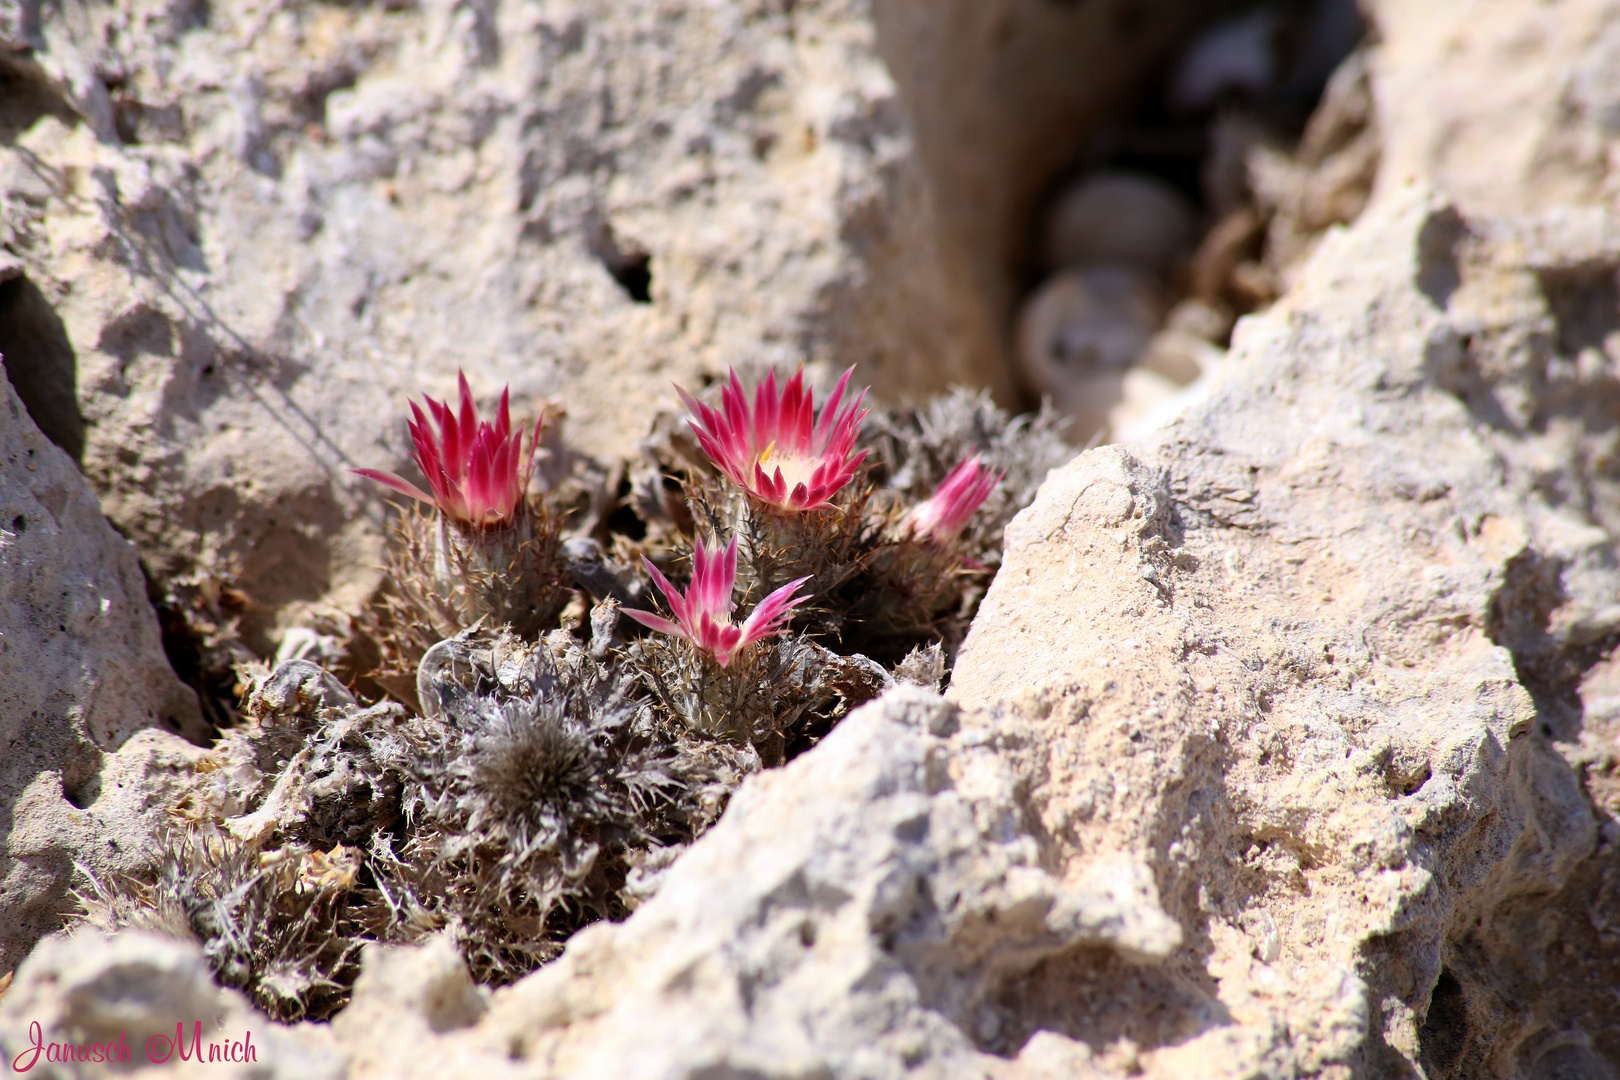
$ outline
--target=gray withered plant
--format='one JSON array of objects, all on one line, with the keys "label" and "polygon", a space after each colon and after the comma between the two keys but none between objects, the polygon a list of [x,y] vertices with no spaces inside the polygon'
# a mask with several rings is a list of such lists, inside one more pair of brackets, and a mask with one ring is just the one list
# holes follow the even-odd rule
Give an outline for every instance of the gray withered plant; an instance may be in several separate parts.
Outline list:
[{"label": "gray withered plant", "polygon": [[366,850],[378,837],[405,827],[406,766],[438,744],[437,723],[388,702],[364,709],[348,690],[312,661],[291,659],[260,679],[243,707],[244,718],[199,763],[169,814],[169,825],[146,871],[90,884],[79,899],[87,919],[107,930],[130,924],[198,942],[219,983],[243,990],[265,1012],[279,1020],[325,1019],[344,1005],[359,968],[360,949],[374,938],[375,910],[381,903]]},{"label": "gray withered plant", "polygon": [[367,903],[358,882],[362,864],[357,850],[338,846],[327,852],[294,843],[270,849],[211,825],[169,833],[158,842],[150,876],[126,875],[104,882],[85,872],[88,885],[76,894],[82,919],[107,933],[131,926],[199,944],[218,984],[241,990],[270,1017],[283,1023],[327,1019],[345,1004],[359,971],[360,952],[368,937],[364,926]]},{"label": "gray withered plant", "polygon": [[712,754],[690,754],[660,733],[620,656],[593,657],[576,643],[526,645],[509,635],[475,633],[442,643],[449,655],[434,660],[435,676],[422,686],[421,697],[444,722],[444,741],[412,769],[420,816],[397,856],[378,866],[381,887],[400,914],[392,933],[408,936],[439,926],[451,926],[476,978],[489,983],[508,983],[557,953],[573,928],[598,918],[621,916],[629,854],[689,842],[718,812],[705,791],[719,774]]}]

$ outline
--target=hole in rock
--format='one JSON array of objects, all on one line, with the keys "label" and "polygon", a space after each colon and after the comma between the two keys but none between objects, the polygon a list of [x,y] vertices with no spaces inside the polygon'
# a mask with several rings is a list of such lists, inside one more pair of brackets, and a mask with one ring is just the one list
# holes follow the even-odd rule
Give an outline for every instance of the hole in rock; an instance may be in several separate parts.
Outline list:
[{"label": "hole in rock", "polygon": [[1546,272],[1541,275],[1542,290],[1553,313],[1557,328],[1557,346],[1561,353],[1574,357],[1587,348],[1604,349],[1611,334],[1620,327],[1620,279],[1615,266],[1605,265],[1562,272]]},{"label": "hole in rock", "polygon": [[1492,642],[1509,650],[1520,682],[1531,695],[1544,733],[1560,741],[1578,738],[1585,710],[1580,694],[1582,677],[1620,645],[1620,635],[1602,622],[1588,628],[1578,624],[1556,635],[1552,630],[1553,615],[1568,599],[1563,580],[1567,561],[1528,550],[1508,559],[1498,588],[1487,609],[1486,632]]},{"label": "hole in rock", "polygon": [[204,29],[210,26],[213,14],[211,0],[179,0],[169,6],[169,20],[175,31],[180,32],[195,29]]},{"label": "hole in rock", "polygon": [[78,462],[82,462],[86,430],[77,399],[77,359],[60,318],[42,292],[23,274],[0,283],[0,354],[3,358],[7,377],[43,434]]},{"label": "hole in rock", "polygon": [[969,1030],[982,1050],[1002,1056],[1014,1057],[1037,1031],[1052,1031],[1089,1046],[1095,1055],[1103,1055],[1124,1039],[1144,1050],[1180,1044],[1231,1020],[1214,993],[1213,981],[1203,987],[1172,970],[1131,964],[1112,949],[1077,948],[1044,961],[1020,976],[1007,978],[978,1009]]},{"label": "hole in rock", "polygon": [[1466,997],[1461,983],[1449,969],[1442,969],[1431,994],[1424,1021],[1419,1030],[1420,1059],[1430,1077],[1444,1076],[1459,1060],[1467,1043],[1469,1031]]},{"label": "hole in rock", "polygon": [[1428,782],[1432,774],[1428,763],[1422,763],[1416,771],[1404,771],[1397,768],[1392,769],[1387,779],[1388,785],[1392,793],[1405,797],[1415,794]]},{"label": "hole in rock", "polygon": [[1466,234],[1466,224],[1456,210],[1448,207],[1430,217],[1421,228],[1418,239],[1419,269],[1417,283],[1419,288],[1437,308],[1444,310],[1452,294],[1460,284],[1457,246]]},{"label": "hole in rock", "polygon": [[[67,125],[76,124],[78,117],[68,103],[52,86],[49,80],[32,61],[14,56],[0,58],[0,147],[14,144],[19,136],[44,117],[53,116]],[[23,11],[28,12],[28,6],[24,4]]]},{"label": "hole in rock", "polygon": [[1528,1080],[1614,1080],[1615,1073],[1605,1061],[1591,1047],[1575,1043],[1560,1043],[1539,1054],[1527,1074]]},{"label": "hole in rock", "polygon": [[650,255],[641,254],[628,257],[616,265],[610,265],[609,268],[615,279],[633,301],[640,303],[651,303],[651,280]]},{"label": "hole in rock", "polygon": [[589,247],[593,254],[634,303],[648,304],[652,303],[651,288],[652,278],[651,255],[638,244],[621,239],[608,221],[598,218],[588,223]]},{"label": "hole in rock", "polygon": [[645,540],[648,528],[646,523],[637,512],[632,502],[633,489],[629,479],[621,480],[617,493],[618,504],[607,517],[606,526],[610,532],[620,534],[636,541]]},{"label": "hole in rock", "polygon": [[[1354,219],[1369,196],[1380,151],[1360,44],[1365,30],[1354,0],[1275,0],[1224,5],[1164,44],[1154,65],[1137,74],[1137,94],[1105,116],[1076,117],[1077,126],[1089,132],[1035,200],[1022,250],[1007,265],[1014,288],[1024,294],[1013,319],[1010,350],[1024,387],[1033,396],[1047,396],[1071,418],[1068,436],[1077,444],[1130,438],[1173,410],[1179,394],[1221,362],[1235,318],[1270,305],[1328,228]],[[1133,31],[1115,26],[1122,36],[1149,38],[1151,19]]]},{"label": "hole in rock", "polygon": [[195,692],[202,709],[205,721],[213,730],[207,733],[210,744],[216,734],[236,722],[238,695],[235,688],[236,674],[229,657],[210,645],[208,638],[209,625],[177,597],[165,594],[143,558],[140,562],[149,600],[157,617],[160,644],[169,663],[179,680]]},{"label": "hole in rock", "polygon": [[[1599,844],[1570,868],[1557,891],[1480,890],[1479,901],[1460,911],[1446,932],[1448,961],[1435,987],[1426,1022],[1419,1030],[1420,1059],[1427,1075],[1435,1080],[1466,1080],[1487,1076],[1570,1080],[1614,1077],[1613,1066],[1620,1061],[1620,1001],[1613,991],[1620,962],[1620,862],[1620,825],[1599,809]],[[1611,804],[1620,779],[1613,769],[1597,768],[1585,772],[1587,790],[1598,807]],[[1617,720],[1610,711],[1597,723],[1599,738],[1611,737]]]},{"label": "hole in rock", "polygon": [[96,801],[101,791],[101,752],[89,743],[80,743],[63,765],[60,778],[64,797],[70,804],[79,809],[86,809]]},{"label": "hole in rock", "polygon": [[1613,264],[1540,274],[1541,289],[1555,322],[1554,354],[1546,361],[1528,426],[1537,433],[1573,424],[1581,435],[1588,479],[1580,486],[1550,480],[1554,499],[1588,501],[1600,522],[1611,530],[1620,524],[1620,469],[1615,466],[1613,450],[1616,429],[1620,424],[1620,306],[1620,276]]}]

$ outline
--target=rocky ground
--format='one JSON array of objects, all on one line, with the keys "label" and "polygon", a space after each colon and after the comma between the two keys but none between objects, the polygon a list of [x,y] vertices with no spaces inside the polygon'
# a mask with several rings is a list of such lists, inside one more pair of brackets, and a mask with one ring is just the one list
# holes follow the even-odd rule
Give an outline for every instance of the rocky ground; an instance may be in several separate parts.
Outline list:
[{"label": "rocky ground", "polygon": [[[1612,1077],[1620,1066],[1620,561],[1620,337],[1620,222],[1610,161],[1620,128],[1620,5],[1592,0],[1371,0],[1364,38],[1289,146],[1258,110],[1205,114],[1240,161],[1231,191],[1214,161],[1162,268],[1139,247],[1130,268],[1152,299],[1116,369],[1056,368],[1045,388],[1027,349],[1131,308],[1076,302],[1023,336],[1047,283],[1103,260],[1096,246],[1055,254],[1030,239],[1070,187],[1131,157],[1097,150],[1155,79],[1195,96],[1201,5],[1023,2],[601,5],[530,4],[0,6],[0,344],[10,377],[0,418],[0,835],[0,1039],[9,1061],[31,1046],[30,1023],[82,1043],[126,1032],[137,1057],[177,1019],[216,1021],[220,1040],[254,1033],[260,1075],[750,1077]],[[1086,437],[1117,438],[1058,468],[1006,532],[1002,561],[941,696],[904,686],[851,713],[809,753],[752,777],[628,919],[586,926],[551,964],[495,992],[474,983],[450,939],[367,950],[351,1002],[328,1024],[275,1025],[215,978],[196,942],[148,932],[48,934],[88,884],[138,864],[230,706],[233,655],[342,661],[347,619],[378,587],[386,509],[346,467],[402,467],[405,394],[448,390],[457,368],[568,410],[546,482],[613,484],[671,379],[695,385],[737,361],[846,363],[891,399],[970,381],[1015,407],[1029,391],[1085,385]]]}]

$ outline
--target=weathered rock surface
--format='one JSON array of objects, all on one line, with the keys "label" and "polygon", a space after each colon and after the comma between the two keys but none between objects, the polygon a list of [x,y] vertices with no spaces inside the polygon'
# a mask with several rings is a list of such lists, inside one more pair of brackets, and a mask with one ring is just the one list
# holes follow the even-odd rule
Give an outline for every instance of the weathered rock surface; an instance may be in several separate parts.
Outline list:
[{"label": "weathered rock surface", "polygon": [[9,384],[0,382],[0,974],[12,970],[42,934],[55,929],[68,906],[76,859],[94,872],[114,872],[140,856],[149,834],[148,809],[161,802],[166,783],[199,751],[178,735],[202,736],[197,700],[168,667],[134,548],[109,526],[95,497],[67,455],[42,435]]},{"label": "weathered rock surface", "polygon": [[[1603,629],[1588,603],[1613,594],[1612,568],[1593,563],[1594,534],[1517,477],[1525,447],[1487,424],[1435,372],[1463,355],[1460,297],[1520,271],[1524,243],[1485,236],[1444,308],[1431,297],[1435,229],[1460,229],[1454,211],[1423,188],[1393,192],[1350,231],[1329,238],[1284,306],[1245,325],[1214,394],[1148,446],[1094,450],[1057,473],[1010,530],[1007,558],[955,669],[952,708],[918,692],[891,696],[854,714],[810,755],[748,783],[720,824],[671,869],[662,890],[625,924],[587,929],[555,965],[496,995],[486,1016],[434,1045],[464,1072],[522,1075],[1009,1076],[1536,1076],[1613,1059],[1614,1014],[1597,989],[1619,958],[1613,937],[1613,746],[1569,716],[1540,670],[1564,671]],[[378,1075],[409,1066],[355,1027],[349,1044]],[[1537,266],[1587,265],[1592,250],[1555,247],[1541,228]],[[1603,717],[1614,678],[1599,665],[1581,686]],[[1596,808],[1568,760],[1578,759],[1607,803]]]},{"label": "weathered rock surface", "polygon": [[571,437],[592,453],[626,449],[674,381],[735,359],[817,356],[969,379],[978,360],[952,352],[948,297],[930,272],[927,193],[909,159],[892,86],[856,22],[836,4],[801,6],[791,17],[770,6],[445,4],[416,6],[146,5],[38,10],[14,44],[35,50],[11,66],[60,98],[44,118],[24,117],[4,155],[8,211],[3,241],[61,321],[84,421],[84,469],[163,581],[232,584],[266,612],[327,599],[351,608],[376,585],[380,497],[346,468],[404,465],[403,399],[412,392],[442,393],[464,367],[485,395],[509,380],[520,403],[558,394],[568,405]]},{"label": "weathered rock surface", "polygon": [[[1620,1011],[1611,992],[1620,961],[1620,578],[1616,408],[1620,406],[1620,231],[1608,179],[1606,68],[1613,5],[1485,0],[1451,6],[1392,0],[1372,5],[1380,43],[1367,57],[1382,146],[1379,191],[1355,225],[1324,236],[1277,307],[1244,323],[1206,395],[1148,443],[1092,451],[1058,472],[1009,531],[1006,558],[956,666],[950,702],[902,689],[852,715],[811,753],[746,783],[718,825],[668,869],[658,892],[624,923],[587,928],[556,963],[484,1000],[439,944],[370,956],[352,1005],[330,1028],[283,1030],[287,1040],[347,1057],[352,1075],[751,1077],[1606,1077],[1620,1067]],[[8,1040],[23,1002],[42,1002],[57,967],[24,967],[4,1004]],[[659,208],[620,235],[653,235]]]},{"label": "weathered rock surface", "polygon": [[[1009,555],[954,671],[953,696],[970,705],[1008,697],[1074,742],[1075,766],[1053,789],[1084,812],[1052,815],[1078,852],[1121,847],[1151,861],[1166,909],[1184,928],[1229,1023],[1142,1056],[1148,1074],[1291,1075],[1521,1075],[1553,1017],[1528,1016],[1558,977],[1544,955],[1552,939],[1526,940],[1500,914],[1532,896],[1542,905],[1595,850],[1594,811],[1547,729],[1553,704],[1526,664],[1530,650],[1567,648],[1542,641],[1551,607],[1586,626],[1619,583],[1592,521],[1515,480],[1526,447],[1503,441],[1439,375],[1472,352],[1457,324],[1465,289],[1489,290],[1521,270],[1505,252],[1465,268],[1451,305],[1434,295],[1439,230],[1457,242],[1464,231],[1453,209],[1414,188],[1392,194],[1351,231],[1329,238],[1291,299],[1242,327],[1214,396],[1145,448],[1092,451],[1060,472],[1009,532]],[[1520,1011],[1484,951],[1547,973],[1521,981]],[[1573,568],[1584,553],[1583,579],[1567,574],[1528,570],[1549,561]],[[1542,250],[1541,259],[1582,262],[1590,251]]]},{"label": "weathered rock surface", "polygon": [[1383,135],[1382,169],[1385,183],[1418,177],[1434,181],[1467,214],[1527,214],[1570,205],[1614,201],[1615,135],[1620,129],[1620,21],[1620,9],[1610,0],[1571,0],[1548,8],[1505,0],[1466,0],[1445,6],[1406,2],[1376,4],[1376,20],[1384,45],[1374,52],[1374,89],[1378,113],[1396,120]]},{"label": "weathered rock surface", "polygon": [[845,0],[724,4],[492,0],[373,5],[136,2],[115,6],[17,2],[0,23],[0,249],[11,254],[15,296],[0,295],[0,339],[27,342],[43,370],[36,411],[79,457],[114,522],[136,541],[159,581],[181,593],[237,589],[244,633],[260,652],[323,601],[352,611],[378,584],[382,495],[347,469],[405,466],[404,398],[449,390],[459,367],[490,397],[507,381],[523,408],[560,398],[573,445],[604,457],[629,449],[675,381],[692,384],[736,361],[856,363],[881,395],[923,395],[959,381],[1016,397],[999,326],[1011,301],[1005,278],[1039,188],[1118,97],[1200,12],[1192,0],[1155,0],[1129,21],[1034,0],[960,4],[938,22],[931,4]]}]

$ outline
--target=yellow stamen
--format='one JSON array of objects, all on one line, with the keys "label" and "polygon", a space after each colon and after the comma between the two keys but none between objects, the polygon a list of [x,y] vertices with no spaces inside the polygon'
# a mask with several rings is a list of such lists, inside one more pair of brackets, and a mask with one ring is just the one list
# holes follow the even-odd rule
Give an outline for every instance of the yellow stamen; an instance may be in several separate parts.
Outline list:
[{"label": "yellow stamen", "polygon": [[774,451],[775,447],[775,441],[773,440],[760,455],[758,461],[762,465],[767,462]]}]

